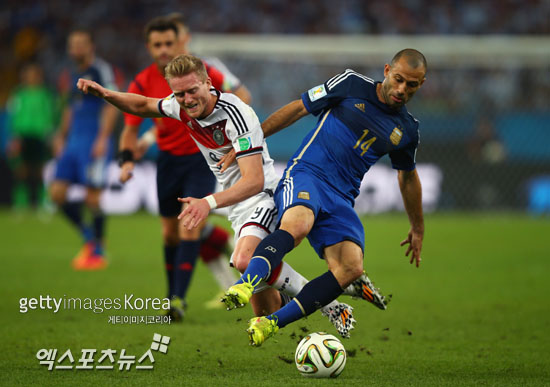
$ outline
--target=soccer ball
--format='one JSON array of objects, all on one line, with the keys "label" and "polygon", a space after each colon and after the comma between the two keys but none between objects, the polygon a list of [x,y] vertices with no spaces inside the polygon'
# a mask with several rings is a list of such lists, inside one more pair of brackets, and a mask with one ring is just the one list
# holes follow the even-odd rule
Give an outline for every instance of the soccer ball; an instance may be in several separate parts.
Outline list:
[{"label": "soccer ball", "polygon": [[295,355],[295,363],[299,371],[303,376],[320,378],[329,377],[337,377],[343,370],[345,366],[347,357],[345,349],[341,342],[333,335],[322,332],[316,332],[308,335],[301,340],[297,347]]}]

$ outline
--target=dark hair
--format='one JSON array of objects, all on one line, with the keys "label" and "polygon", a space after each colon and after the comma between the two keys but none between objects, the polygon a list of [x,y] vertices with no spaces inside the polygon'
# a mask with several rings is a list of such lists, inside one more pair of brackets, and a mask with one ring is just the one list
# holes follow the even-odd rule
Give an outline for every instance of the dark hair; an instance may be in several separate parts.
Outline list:
[{"label": "dark hair", "polygon": [[392,58],[391,65],[393,65],[404,56],[407,61],[408,65],[413,68],[417,68],[422,65],[427,73],[427,62],[425,57],[422,53],[415,49],[407,48],[400,51]]},{"label": "dark hair", "polygon": [[178,36],[178,30],[177,25],[173,22],[164,17],[156,17],[147,23],[144,29],[144,38],[147,43],[149,36],[151,32],[155,31],[162,32],[172,30]]},{"label": "dark hair", "polygon": [[76,33],[84,34],[88,35],[89,38],[91,43],[94,43],[94,36],[91,29],[90,29],[86,27],[79,26],[72,29],[71,30],[68,36],[69,36]]},{"label": "dark hair", "polygon": [[183,13],[179,12],[173,12],[164,16],[167,20],[181,27],[186,33],[190,31],[186,24],[184,18]]}]

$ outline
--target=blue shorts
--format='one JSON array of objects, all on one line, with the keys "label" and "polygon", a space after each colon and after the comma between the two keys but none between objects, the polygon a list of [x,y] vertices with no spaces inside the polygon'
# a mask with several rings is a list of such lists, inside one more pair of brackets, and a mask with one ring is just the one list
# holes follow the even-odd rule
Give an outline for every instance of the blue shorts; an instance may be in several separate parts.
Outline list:
[{"label": "blue shorts", "polygon": [[364,250],[364,228],[350,201],[340,195],[327,184],[309,172],[293,168],[289,177],[281,179],[274,196],[279,214],[279,221],[287,209],[297,205],[302,205],[311,209],[315,216],[314,224],[308,236],[308,240],[320,258],[324,260],[324,248],[346,240],[352,241]]},{"label": "blue shorts", "polygon": [[200,152],[190,155],[176,156],[164,151],[159,151],[157,162],[157,192],[159,203],[159,211],[161,216],[166,217],[173,217],[179,215],[183,205],[176,199],[179,197],[192,197],[201,198],[214,192],[216,184],[216,180],[208,165]]},{"label": "blue shorts", "polygon": [[64,150],[61,156],[56,161],[56,170],[54,180],[59,180],[74,184],[78,184],[100,189],[105,187],[107,183],[107,168],[110,157],[102,157],[94,160],[90,155],[91,149],[82,150],[72,149],[69,148]]}]

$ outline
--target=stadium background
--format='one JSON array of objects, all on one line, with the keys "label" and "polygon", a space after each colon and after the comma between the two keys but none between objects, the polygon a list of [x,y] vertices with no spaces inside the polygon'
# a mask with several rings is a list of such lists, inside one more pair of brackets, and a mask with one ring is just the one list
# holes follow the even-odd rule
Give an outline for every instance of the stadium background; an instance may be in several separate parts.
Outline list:
[{"label": "stadium background", "polygon": [[[193,37],[193,52],[220,57],[251,91],[255,108],[261,119],[312,86],[349,67],[376,79],[382,79],[382,67],[400,47],[415,47],[426,53],[429,65],[428,80],[410,104],[409,110],[421,121],[421,142],[417,160],[442,172],[437,199],[428,217],[423,267],[411,275],[411,267],[393,258],[404,254],[397,245],[408,227],[405,215],[392,213],[366,217],[368,266],[381,286],[390,287],[395,297],[387,314],[375,314],[358,302],[353,304],[359,321],[355,340],[343,343],[355,353],[342,377],[332,384],[393,385],[549,385],[549,366],[548,249],[550,201],[550,4],[547,0],[387,1],[293,1],[289,0],[235,1],[64,1],[4,0],[0,6],[0,204],[0,255],[4,263],[0,310],[0,366],[6,385],[37,383],[57,385],[78,380],[78,384],[123,384],[182,383],[173,376],[189,377],[189,385],[238,385],[254,383],[253,375],[266,375],[265,385],[304,383],[285,361],[291,358],[299,330],[286,330],[277,343],[255,352],[244,347],[242,331],[248,310],[228,317],[224,311],[208,312],[195,307],[184,325],[175,327],[108,326],[103,315],[80,313],[22,315],[17,308],[18,298],[44,294],[111,298],[132,292],[143,297],[156,297],[162,292],[164,280],[160,265],[160,232],[157,218],[144,214],[110,218],[108,229],[110,268],[102,273],[73,273],[68,265],[79,239],[57,214],[46,220],[32,216],[14,216],[7,208],[13,203],[12,178],[5,152],[9,136],[4,108],[8,95],[17,83],[20,67],[32,59],[44,67],[49,88],[57,90],[59,73],[68,65],[64,48],[68,31],[77,24],[94,28],[98,55],[116,65],[123,87],[150,62],[142,41],[142,27],[152,17],[174,11],[185,12]],[[162,329],[174,338],[168,357],[156,359],[163,375],[72,374],[48,373],[34,356],[38,348],[123,348],[137,353],[151,334]],[[293,152],[297,142],[314,122],[310,119],[267,140],[273,157],[284,162]],[[288,259],[309,277],[324,269],[305,244]],[[189,297],[198,305],[212,296],[193,286]],[[195,281],[213,285],[209,274],[200,266]],[[315,316],[304,323],[316,331],[327,325]],[[274,359],[275,369],[265,373],[266,358]]]},{"label": "stadium background", "polygon": [[[193,34],[192,49],[199,55],[216,55],[252,90],[254,108],[262,118],[303,92],[346,68],[352,68],[375,79],[382,79],[382,67],[399,48],[412,46],[425,52],[430,65],[428,81],[408,108],[421,122],[421,143],[417,161],[437,165],[442,171],[441,191],[437,201],[437,209],[497,210],[502,209],[529,210],[536,213],[550,212],[550,138],[549,121],[550,69],[549,30],[550,4],[546,1],[504,1],[441,1],[433,3],[411,0],[382,2],[345,1],[335,7],[330,1],[260,1],[251,6],[244,1],[185,2],[183,7],[177,2],[107,2],[29,1],[3,2],[1,30],[2,46],[0,106],[4,106],[9,92],[18,83],[18,69],[29,60],[35,60],[45,67],[48,85],[56,90],[60,72],[66,67],[65,42],[67,33],[74,25],[93,26],[98,54],[117,67],[123,88],[150,61],[142,40],[142,27],[151,16],[177,9],[188,15],[188,24]],[[285,163],[295,148],[287,144],[299,141],[313,122],[305,120],[288,131],[269,140],[271,154]],[[3,118],[0,133],[3,182],[10,182],[4,152],[9,133]],[[10,201],[8,184],[2,184],[2,202]]]}]

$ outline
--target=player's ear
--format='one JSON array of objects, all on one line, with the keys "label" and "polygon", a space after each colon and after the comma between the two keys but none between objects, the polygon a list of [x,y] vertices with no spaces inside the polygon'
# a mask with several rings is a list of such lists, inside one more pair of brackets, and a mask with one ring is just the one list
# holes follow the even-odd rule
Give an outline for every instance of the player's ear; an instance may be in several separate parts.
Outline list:
[{"label": "player's ear", "polygon": [[391,70],[391,65],[389,64],[385,64],[384,69],[384,77],[387,78],[390,70]]}]

